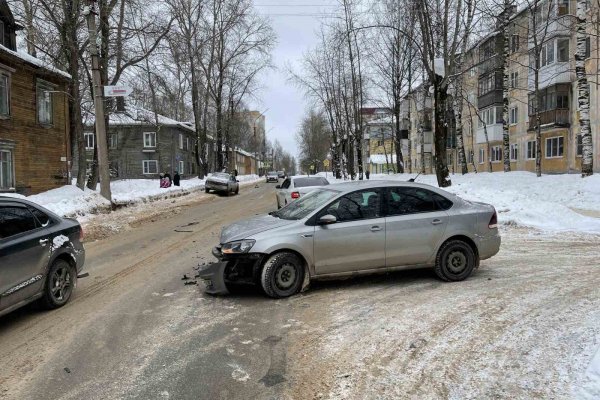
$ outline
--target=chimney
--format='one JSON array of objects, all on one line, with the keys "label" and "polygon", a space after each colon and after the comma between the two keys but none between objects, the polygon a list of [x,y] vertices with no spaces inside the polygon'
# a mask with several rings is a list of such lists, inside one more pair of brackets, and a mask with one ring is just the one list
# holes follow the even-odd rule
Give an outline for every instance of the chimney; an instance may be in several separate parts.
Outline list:
[{"label": "chimney", "polygon": [[126,107],[125,98],[123,97],[116,97],[116,104],[117,112],[123,113],[126,112]]}]

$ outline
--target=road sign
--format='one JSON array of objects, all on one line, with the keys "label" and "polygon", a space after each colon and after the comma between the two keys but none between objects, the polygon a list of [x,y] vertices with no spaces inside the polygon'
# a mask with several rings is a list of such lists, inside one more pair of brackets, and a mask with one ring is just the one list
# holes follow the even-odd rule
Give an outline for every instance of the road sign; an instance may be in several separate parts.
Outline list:
[{"label": "road sign", "polygon": [[125,97],[129,96],[132,92],[132,88],[127,86],[104,86],[104,93],[106,97]]},{"label": "road sign", "polygon": [[324,167],[328,168],[330,163],[328,159],[324,160],[323,163]]}]

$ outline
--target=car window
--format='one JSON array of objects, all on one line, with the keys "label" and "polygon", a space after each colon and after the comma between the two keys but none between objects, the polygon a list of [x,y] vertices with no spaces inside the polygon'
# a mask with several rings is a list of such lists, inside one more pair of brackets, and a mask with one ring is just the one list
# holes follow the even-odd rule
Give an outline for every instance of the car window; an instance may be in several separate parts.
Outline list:
[{"label": "car window", "polygon": [[42,211],[32,207],[28,208],[36,218],[37,222],[36,226],[39,227],[45,227],[51,224],[51,220],[48,215],[47,215],[43,212]]},{"label": "car window", "polygon": [[328,185],[329,183],[325,178],[317,177],[307,177],[305,178],[296,178],[294,181],[294,185],[296,188],[314,186],[319,186]]},{"label": "car window", "polygon": [[289,220],[298,220],[306,217],[321,207],[340,193],[332,190],[316,190],[299,199],[290,203],[286,206],[278,211],[270,214],[276,217]]},{"label": "car window", "polygon": [[[404,215],[418,213],[438,211],[442,209],[436,201],[438,199],[434,196],[437,196],[449,203],[449,200],[448,200],[426,189],[409,187],[397,187],[395,188],[390,188],[388,198],[388,215]],[[450,206],[453,204],[450,201]]]},{"label": "car window", "polygon": [[214,173],[210,176],[220,178],[230,179],[231,175],[230,175],[226,173]]},{"label": "car window", "polygon": [[3,207],[0,207],[0,239],[3,239],[33,230],[37,228],[35,216],[25,207],[14,207],[7,206]]},{"label": "car window", "polygon": [[320,215],[329,214],[335,216],[338,222],[344,222],[365,219],[378,218],[380,215],[380,210],[381,198],[379,189],[368,189],[347,194],[328,206]]},{"label": "car window", "polygon": [[437,204],[439,208],[443,210],[447,210],[451,208],[453,206],[453,202],[442,196],[436,193],[433,193],[433,197]]},{"label": "car window", "polygon": [[290,179],[287,179],[282,183],[281,188],[282,189],[287,189],[289,188],[291,183]]}]

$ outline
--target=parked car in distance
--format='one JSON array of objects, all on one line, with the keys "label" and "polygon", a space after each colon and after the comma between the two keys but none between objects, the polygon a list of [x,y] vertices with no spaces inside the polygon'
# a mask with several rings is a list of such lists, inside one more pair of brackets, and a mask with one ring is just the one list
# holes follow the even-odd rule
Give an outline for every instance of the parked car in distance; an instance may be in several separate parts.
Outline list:
[{"label": "parked car in distance", "polygon": [[278,174],[276,171],[271,171],[266,174],[266,181],[267,183],[272,182],[278,182],[279,179]]},{"label": "parked car in distance", "polygon": [[83,267],[85,259],[85,251],[82,243],[83,231],[79,223],[75,219],[63,218],[38,205],[24,199],[0,196],[0,315],[6,314],[36,300],[49,309],[61,307],[69,301],[76,286],[78,275]]},{"label": "parked car in distance", "polygon": [[213,191],[223,193],[229,195],[233,193],[238,194],[239,192],[239,182],[233,174],[226,173],[213,173],[209,175],[206,179],[205,184],[205,192],[208,193],[212,190]]},{"label": "parked car in distance", "polygon": [[277,171],[278,178],[282,179],[286,178],[286,174],[285,171]]},{"label": "parked car in distance", "polygon": [[434,269],[436,275],[443,281],[460,281],[469,277],[482,260],[492,257],[499,251],[501,240],[498,230],[496,209],[488,204],[467,201],[438,188],[416,183],[389,181],[362,181],[330,185],[315,190],[278,211],[233,224],[223,229],[219,245],[213,249],[213,254],[219,261],[198,272],[206,284],[207,294],[227,293],[227,285],[258,283],[268,296],[276,298],[287,297],[299,292],[307,281],[319,279],[389,271],[406,268],[429,267]]},{"label": "parked car in distance", "polygon": [[278,209],[283,207],[295,200],[303,196],[318,187],[329,185],[329,181],[323,177],[315,176],[294,176],[286,178],[282,184],[276,187],[278,190],[276,194],[277,205]]}]

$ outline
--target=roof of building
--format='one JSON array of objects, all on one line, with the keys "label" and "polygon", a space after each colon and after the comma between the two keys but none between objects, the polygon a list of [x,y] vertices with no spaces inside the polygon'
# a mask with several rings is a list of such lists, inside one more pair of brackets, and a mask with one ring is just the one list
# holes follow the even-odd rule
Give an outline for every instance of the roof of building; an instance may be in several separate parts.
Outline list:
[{"label": "roof of building", "polygon": [[362,109],[361,107],[361,113],[364,115],[389,114],[391,114],[392,110],[390,108],[386,107],[363,107]]},{"label": "roof of building", "polygon": [[0,44],[0,54],[4,53],[16,58],[25,63],[37,68],[45,70],[46,72],[54,74],[70,80],[71,79],[71,75],[59,69],[54,67],[46,62],[21,51],[14,51]]},{"label": "roof of building", "polygon": [[[129,105],[125,105],[125,111],[114,112],[109,114],[109,125],[114,126],[135,126],[150,125],[155,126],[158,121],[158,125],[179,127],[183,129],[195,132],[194,126],[189,122],[180,122],[167,117],[142,108]],[[84,117],[84,121],[85,125],[93,125],[95,122],[95,115],[90,113]]]}]

